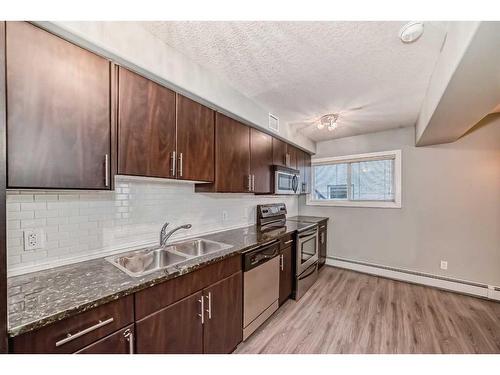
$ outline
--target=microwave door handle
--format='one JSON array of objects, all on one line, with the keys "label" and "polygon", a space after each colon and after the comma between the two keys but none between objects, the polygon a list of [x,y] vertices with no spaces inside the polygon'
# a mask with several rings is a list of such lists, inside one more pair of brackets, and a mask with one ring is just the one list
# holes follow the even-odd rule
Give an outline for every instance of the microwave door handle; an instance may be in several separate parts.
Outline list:
[{"label": "microwave door handle", "polygon": [[295,194],[297,192],[298,184],[298,179],[296,175],[293,175],[292,182],[292,188]]}]

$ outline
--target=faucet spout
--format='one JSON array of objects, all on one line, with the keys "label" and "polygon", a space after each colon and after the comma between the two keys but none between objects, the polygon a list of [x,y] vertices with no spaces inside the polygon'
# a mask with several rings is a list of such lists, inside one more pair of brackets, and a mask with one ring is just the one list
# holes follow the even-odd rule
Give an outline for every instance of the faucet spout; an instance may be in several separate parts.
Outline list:
[{"label": "faucet spout", "polygon": [[162,229],[160,233],[160,246],[165,246],[169,238],[177,231],[181,229],[190,229],[193,225],[189,224],[182,225],[173,229],[167,233],[165,233],[166,228],[169,224],[167,222],[162,228]]}]

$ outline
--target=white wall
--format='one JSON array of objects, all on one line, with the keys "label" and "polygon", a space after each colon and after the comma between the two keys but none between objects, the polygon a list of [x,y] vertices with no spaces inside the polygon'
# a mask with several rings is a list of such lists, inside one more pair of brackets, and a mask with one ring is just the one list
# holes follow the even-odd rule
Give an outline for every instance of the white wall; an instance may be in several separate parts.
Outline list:
[{"label": "white wall", "polygon": [[[34,22],[39,25],[72,41],[133,69],[146,76],[181,92],[217,109],[221,109],[249,123],[268,130],[268,109],[261,106],[232,87],[222,78],[215,75],[166,44],[135,22],[97,21],[88,22],[78,21],[54,21],[52,22]],[[291,142],[311,152],[315,152],[315,143],[308,138],[294,131],[285,123],[281,123],[279,135]]]},{"label": "white wall", "polygon": [[[286,202],[290,217],[298,214],[298,201],[296,197],[270,197],[245,194],[222,194],[194,193],[194,184],[188,183],[135,178],[118,177],[115,192],[68,191],[64,192],[51,192],[7,191],[7,239],[8,273],[12,275],[103,256],[133,248],[157,244],[161,227],[166,220],[174,227],[181,224],[189,223],[193,225],[192,229],[176,233],[172,238],[179,238],[255,224],[256,220],[256,204]],[[23,251],[23,230],[32,228],[42,228],[46,237],[45,247],[39,250]],[[227,220],[223,220],[222,211],[228,212]]]},{"label": "white wall", "polygon": [[449,83],[480,24],[481,23],[476,21],[472,22],[460,21],[462,22],[448,22],[447,32],[445,42],[437,61],[427,89],[426,95],[424,99],[416,126],[416,137],[417,141],[421,137],[429,123]]},{"label": "white wall", "polygon": [[[456,66],[441,96],[437,105],[427,123],[425,129],[422,128],[423,120],[422,115],[417,125],[419,127],[417,145],[426,145],[446,143],[455,141],[487,115],[493,112],[500,103],[500,22],[481,22],[476,30],[471,27],[467,35],[462,36],[462,43],[469,42],[457,65],[455,61],[447,61],[439,60],[438,68],[433,77],[432,83],[442,79],[450,69],[442,66],[447,65]],[[433,98],[436,90],[428,92],[426,104]],[[445,53],[447,46],[446,44],[440,57],[451,55]],[[472,39],[468,40],[472,34]]]},{"label": "white wall", "polygon": [[[396,149],[402,149],[402,209],[305,206],[305,199],[300,199],[299,214],[331,217],[328,238],[328,256],[332,256],[396,267],[500,286],[500,116],[487,118],[485,125],[454,143],[424,147],[414,147],[414,128],[405,128],[317,143],[317,158]],[[448,271],[440,270],[440,260],[448,260]]]}]

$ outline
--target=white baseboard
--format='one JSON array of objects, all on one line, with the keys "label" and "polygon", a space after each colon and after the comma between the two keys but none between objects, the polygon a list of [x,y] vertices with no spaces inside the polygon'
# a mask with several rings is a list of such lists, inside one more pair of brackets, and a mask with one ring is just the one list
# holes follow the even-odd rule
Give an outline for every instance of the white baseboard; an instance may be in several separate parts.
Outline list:
[{"label": "white baseboard", "polygon": [[404,270],[385,267],[378,265],[346,259],[332,258],[326,258],[326,264],[332,266],[356,271],[369,274],[397,280],[418,284],[429,286],[441,289],[484,298],[500,301],[500,291],[498,287],[489,286],[484,284],[472,283],[460,280],[445,279],[441,277],[429,274],[425,274]]}]

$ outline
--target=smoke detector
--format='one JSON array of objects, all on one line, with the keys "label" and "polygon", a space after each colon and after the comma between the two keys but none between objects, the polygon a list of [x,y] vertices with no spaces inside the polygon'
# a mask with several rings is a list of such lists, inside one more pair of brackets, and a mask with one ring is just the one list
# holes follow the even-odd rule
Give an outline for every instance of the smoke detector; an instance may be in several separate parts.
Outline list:
[{"label": "smoke detector", "polygon": [[416,21],[412,21],[403,26],[400,30],[400,31],[399,35],[403,43],[412,43],[419,39],[423,33],[424,31],[424,26],[423,22]]}]

